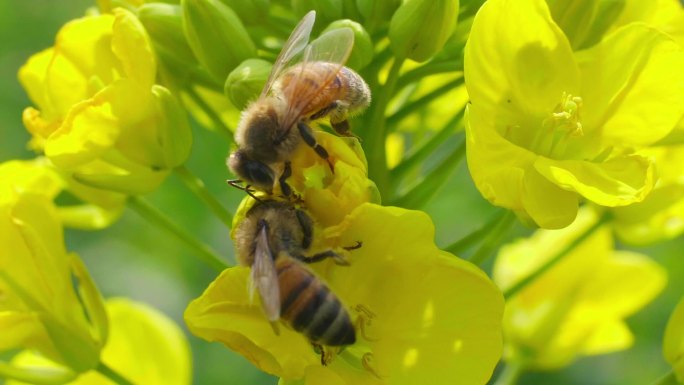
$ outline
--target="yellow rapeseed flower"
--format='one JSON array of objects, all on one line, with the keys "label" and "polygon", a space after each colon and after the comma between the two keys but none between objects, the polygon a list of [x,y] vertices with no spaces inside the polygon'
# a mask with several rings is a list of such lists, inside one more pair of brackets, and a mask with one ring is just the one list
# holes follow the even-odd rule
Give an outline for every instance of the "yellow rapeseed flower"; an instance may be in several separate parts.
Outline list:
[{"label": "yellow rapeseed flower", "polygon": [[55,46],[32,56],[19,72],[20,81],[38,108],[28,107],[23,114],[24,124],[33,136],[32,147],[44,153],[58,168],[67,172],[78,181],[88,185],[128,193],[142,193],[151,191],[165,178],[169,169],[183,163],[189,154],[191,141],[190,130],[182,110],[168,90],[155,84],[156,66],[154,54],[144,29],[133,13],[117,8],[113,14],[90,16],[68,22],[58,33]]},{"label": "yellow rapeseed flower", "polygon": [[666,328],[665,333],[663,347],[663,352],[666,360],[673,367],[676,377],[680,383],[684,383],[684,297],[678,304],[672,314]]},{"label": "yellow rapeseed flower", "polygon": [[[357,342],[341,351],[328,366],[321,366],[319,356],[304,336],[286,327],[276,336],[257,302],[251,302],[248,290],[249,268],[240,266],[225,270],[202,295],[188,306],[184,317],[192,333],[210,341],[218,341],[241,354],[265,372],[282,377],[281,384],[379,384],[456,383],[483,384],[487,382],[501,353],[501,319],[503,303],[501,294],[484,273],[472,265],[438,249],[434,244],[434,225],[425,213],[367,203],[377,195],[374,184],[367,179],[365,159],[356,139],[344,138],[318,132],[317,139],[331,154],[335,170],[333,175],[328,165],[306,146],[297,150],[292,162],[293,176],[290,180],[293,188],[302,198],[316,225],[314,244],[326,249],[335,249],[361,241],[363,247],[348,253],[349,266],[338,266],[331,260],[309,265],[345,305],[353,319],[371,320],[358,334]],[[253,203],[251,198],[246,198],[236,216],[239,220]]]},{"label": "yellow rapeseed flower", "polygon": [[[62,375],[67,377],[92,369],[98,364],[100,352],[107,335],[107,324],[101,297],[79,257],[67,252],[64,245],[62,226],[50,195],[54,193],[54,185],[50,186],[49,178],[44,178],[46,190],[39,191],[26,180],[15,181],[0,178],[0,322],[3,331],[0,335],[0,351],[10,351],[18,349],[30,349],[38,351],[63,367]],[[0,376],[15,377],[24,373],[16,368],[1,365]]]},{"label": "yellow rapeseed flower", "polygon": [[684,66],[684,50],[666,35],[642,24],[631,24],[615,31],[590,49],[573,53],[567,38],[553,20],[544,0],[490,0],[478,11],[464,55],[466,83],[472,104],[468,108],[466,129],[468,165],[473,179],[480,192],[493,204],[514,210],[519,216],[545,228],[562,228],[571,223],[577,214],[579,201],[583,198],[601,206],[624,206],[643,200],[655,184],[654,169],[649,159],[634,152],[658,141],[670,133],[684,112],[684,72],[675,70]]},{"label": "yellow rapeseed flower", "polygon": [[38,158],[31,160],[12,160],[0,164],[0,184],[11,183],[17,191],[28,191],[41,194],[52,200],[65,190],[88,203],[68,205],[58,205],[57,210],[64,226],[86,229],[99,229],[107,226],[119,217],[125,205],[125,196],[121,194],[92,188],[76,182],[71,178],[53,167],[47,158]]},{"label": "yellow rapeseed flower", "polygon": [[[191,385],[191,357],[188,343],[181,329],[162,313],[147,305],[122,298],[107,299],[106,308],[110,325],[109,337],[101,355],[103,362],[135,384],[148,385]],[[20,367],[32,366],[51,367],[54,363],[29,351],[24,351],[13,358],[12,363]],[[71,385],[112,385],[111,381],[98,372],[91,371],[66,384]],[[19,381],[8,381],[6,385],[24,385]]]},{"label": "yellow rapeseed flower", "polygon": [[[555,265],[507,301],[504,319],[505,353],[506,360],[519,363],[526,367],[541,369],[556,369],[567,365],[580,355],[602,354],[629,348],[634,338],[623,319],[635,313],[656,297],[666,283],[666,272],[646,256],[632,252],[614,250],[610,227],[602,226]],[[504,291],[537,269],[548,260],[566,247],[596,221],[596,215],[588,209],[582,209],[573,225],[561,230],[538,230],[531,238],[520,240],[502,248],[494,265],[494,280]]]},{"label": "yellow rapeseed flower", "polygon": [[612,208],[614,219],[613,223],[617,236],[624,242],[637,245],[644,245],[675,238],[684,232],[684,144],[674,146],[661,146],[647,149],[641,153],[653,159],[658,168],[659,179],[652,193],[643,201],[629,206]]}]

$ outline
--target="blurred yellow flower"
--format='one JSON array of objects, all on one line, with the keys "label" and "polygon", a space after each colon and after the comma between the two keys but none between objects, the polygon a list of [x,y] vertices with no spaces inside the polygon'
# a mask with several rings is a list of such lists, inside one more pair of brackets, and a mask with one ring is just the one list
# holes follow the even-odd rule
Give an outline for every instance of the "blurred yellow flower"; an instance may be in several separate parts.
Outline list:
[{"label": "blurred yellow flower", "polygon": [[634,152],[652,144],[669,134],[684,112],[684,72],[674,69],[684,67],[684,50],[665,34],[641,24],[632,24],[617,30],[590,49],[573,53],[566,37],[552,19],[544,0],[489,0],[480,10],[475,19],[465,54],[466,83],[471,100],[466,123],[468,164],[472,177],[481,193],[494,204],[514,210],[519,216],[545,228],[563,228],[576,217],[579,201],[583,198],[601,206],[624,206],[643,200],[655,184],[654,169],[649,159]]},{"label": "blurred yellow flower", "polygon": [[88,185],[128,193],[150,192],[165,178],[169,169],[183,163],[189,154],[191,142],[190,130],[180,105],[166,88],[155,85],[156,67],[154,55],[144,28],[133,14],[122,9],[115,9],[113,15],[108,14],[86,17],[69,22],[58,33],[55,46],[32,56],[19,72],[19,79],[38,109],[29,106],[23,113],[24,124],[33,136],[32,147],[41,151],[60,169],[66,171],[78,181]]},{"label": "blurred yellow flower", "polygon": [[658,168],[659,179],[652,193],[643,201],[629,206],[612,208],[614,219],[613,223],[616,234],[623,242],[636,245],[644,245],[675,238],[684,232],[684,144],[675,146],[664,146],[649,148],[641,153],[653,159]]},{"label": "blurred yellow flower", "polygon": [[[50,195],[54,192],[54,186],[50,186],[49,177],[41,180],[47,181],[45,191],[37,191],[36,186],[26,183],[28,178],[21,184],[15,184],[10,180],[0,179],[0,322],[3,331],[0,335],[0,351],[11,351],[17,349],[30,349],[35,350],[63,366],[62,374],[79,373],[92,369],[98,364],[100,352],[107,335],[107,324],[104,309],[100,295],[83,264],[77,256],[66,251],[63,240],[63,229]],[[14,375],[22,371],[0,365],[0,376]]]},{"label": "blurred yellow flower", "polygon": [[[505,353],[506,360],[520,363],[524,366],[540,369],[555,369],[568,365],[578,356],[608,353],[628,348],[633,343],[633,336],[624,321],[625,317],[635,313],[652,300],[666,284],[666,272],[646,256],[632,252],[614,250],[610,227],[602,226],[555,265],[507,301],[504,319]],[[502,248],[494,265],[493,279],[504,291],[527,276],[574,241],[598,219],[590,209],[582,209],[573,224],[562,230],[538,230],[531,238],[520,240]]]},{"label": "blurred yellow flower", "polygon": [[310,265],[348,308],[353,319],[359,317],[358,304],[375,314],[364,332],[369,339],[358,338],[357,343],[344,349],[329,366],[321,367],[319,357],[305,337],[288,328],[281,328],[280,335],[275,335],[258,303],[250,303],[248,291],[249,268],[236,267],[225,270],[202,295],[188,306],[184,317],[192,333],[210,341],[219,341],[247,358],[262,370],[281,377],[284,384],[295,384],[299,378],[307,383],[350,384],[486,383],[501,353],[501,316],[503,304],[501,294],[484,273],[472,265],[438,249],[434,244],[434,228],[428,216],[421,212],[366,203],[359,206],[337,226],[325,230],[329,236],[336,236],[341,245],[363,241],[363,246],[349,254],[350,266],[340,267],[329,261]]},{"label": "blurred yellow flower", "polygon": [[[122,298],[107,299],[106,307],[110,325],[109,337],[101,355],[101,360],[134,384],[155,385],[191,385],[191,357],[188,343],[181,329],[162,313],[147,305]],[[12,363],[20,367],[34,366],[49,367],[54,363],[29,351],[24,351],[13,358]],[[91,371],[66,384],[73,385],[112,385],[111,381],[96,371]],[[21,385],[26,383],[18,381],[8,381],[6,385]]]},{"label": "blurred yellow flower", "polygon": [[666,328],[663,346],[663,352],[667,361],[673,367],[676,377],[680,383],[684,383],[684,297],[678,304],[672,314]]},{"label": "blurred yellow flower", "polygon": [[0,184],[7,184],[19,192],[30,192],[43,195],[52,200],[65,190],[89,203],[70,205],[58,205],[57,210],[64,226],[85,229],[99,229],[107,226],[119,217],[125,205],[125,196],[121,194],[95,189],[79,184],[72,179],[56,170],[46,158],[37,158],[32,160],[12,160],[0,164]]}]

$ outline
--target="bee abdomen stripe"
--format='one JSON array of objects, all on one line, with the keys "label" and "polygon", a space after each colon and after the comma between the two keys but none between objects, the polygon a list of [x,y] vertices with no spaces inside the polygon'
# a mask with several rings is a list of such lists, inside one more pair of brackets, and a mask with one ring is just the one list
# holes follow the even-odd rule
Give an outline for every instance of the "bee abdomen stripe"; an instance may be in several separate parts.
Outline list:
[{"label": "bee abdomen stripe", "polygon": [[[285,297],[281,301],[281,314],[288,313],[289,309],[300,295],[310,286],[313,280],[312,276],[305,275],[303,279],[296,286],[287,288],[286,286],[281,289],[281,297]],[[286,290],[289,289],[289,291]]]},{"label": "bee abdomen stripe", "polygon": [[341,311],[342,310],[341,305],[335,297],[329,294],[325,304],[319,308],[309,326],[307,333],[312,340],[317,341],[321,340],[321,337],[325,334],[336,319]]},{"label": "bee abdomen stripe", "polygon": [[290,310],[286,315],[290,318],[294,329],[301,332],[308,328],[320,308],[324,305],[328,292],[325,290],[321,290],[317,282],[308,287],[293,304]]},{"label": "bee abdomen stripe", "polygon": [[327,329],[320,339],[320,342],[325,345],[332,346],[348,345],[355,342],[355,332],[348,315],[344,309],[340,308],[338,312],[337,316],[333,322],[329,324]]}]

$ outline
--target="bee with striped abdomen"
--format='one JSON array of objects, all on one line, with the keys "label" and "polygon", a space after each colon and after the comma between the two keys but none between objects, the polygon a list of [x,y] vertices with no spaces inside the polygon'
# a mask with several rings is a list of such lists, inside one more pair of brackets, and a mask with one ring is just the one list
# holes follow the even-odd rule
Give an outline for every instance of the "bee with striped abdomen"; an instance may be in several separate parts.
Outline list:
[{"label": "bee with striped abdomen", "polygon": [[[344,65],[353,47],[354,35],[350,28],[335,29],[327,33],[330,41],[334,41],[335,45],[323,47],[307,44],[315,19],[315,11],[310,11],[300,22],[290,36],[273,66],[271,73],[259,98],[244,110],[235,133],[235,140],[239,148],[229,156],[227,163],[232,172],[241,179],[228,182],[239,188],[239,182],[245,182],[247,186],[241,188],[248,190],[249,186],[271,193],[277,178],[283,194],[289,196],[291,191],[285,180],[291,175],[289,159],[302,140],[326,161],[334,172],[334,167],[327,150],[317,143],[309,123],[327,117],[335,131],[342,135],[351,135],[347,118],[365,109],[370,104],[370,90],[362,77]],[[300,56],[302,60],[291,66],[291,62]]]},{"label": "bee with striped abdomen", "polygon": [[[275,322],[282,318],[295,330],[303,334],[315,345],[334,346],[343,346],[353,344],[356,340],[356,331],[347,311],[337,297],[305,264],[332,257],[338,264],[346,264],[346,260],[332,249],[309,256],[305,255],[312,243],[313,237],[313,222],[307,213],[288,202],[265,200],[255,204],[248,212],[236,229],[235,237],[238,257],[241,263],[251,267],[251,293],[257,290],[260,294],[263,309],[269,321]],[[349,249],[360,247],[360,243],[355,246]]]}]

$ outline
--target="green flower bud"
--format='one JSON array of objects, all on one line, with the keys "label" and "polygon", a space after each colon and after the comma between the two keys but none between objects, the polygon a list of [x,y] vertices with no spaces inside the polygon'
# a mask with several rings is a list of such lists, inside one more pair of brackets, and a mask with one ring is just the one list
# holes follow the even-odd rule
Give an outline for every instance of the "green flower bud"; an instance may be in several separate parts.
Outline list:
[{"label": "green flower bud", "polygon": [[356,0],[356,4],[359,11],[365,20],[365,25],[369,30],[373,31],[386,24],[391,18],[396,9],[400,6],[402,0]]},{"label": "green flower bud", "polygon": [[458,14],[459,0],[409,0],[402,4],[391,19],[389,31],[389,37],[392,49],[395,55],[421,62],[426,60],[440,51],[455,28]]},{"label": "green flower bud", "polygon": [[325,33],[336,29],[345,28],[351,29],[354,33],[354,46],[346,65],[353,69],[358,70],[369,64],[373,57],[374,49],[370,36],[363,27],[362,25],[354,21],[347,19],[338,20],[330,24],[322,33],[318,40],[325,38]]},{"label": "green flower bud", "polygon": [[162,153],[162,157],[166,168],[171,169],[181,165],[186,161],[190,154],[192,143],[192,138],[191,129],[187,120],[184,110],[178,101],[169,90],[161,86],[155,85],[152,90],[160,118],[158,125],[157,137]]},{"label": "green flower bud", "polygon": [[238,109],[244,109],[248,103],[258,97],[266,82],[269,76],[272,66],[270,62],[260,59],[248,59],[243,62],[228,75],[225,83],[224,90],[226,95]]},{"label": "green flower bud", "polygon": [[245,24],[252,25],[262,23],[268,16],[270,1],[268,0],[220,0],[226,5],[230,7],[241,19]]},{"label": "green flower bud", "polygon": [[343,5],[342,0],[292,0],[291,5],[296,15],[302,16],[311,10],[316,10],[317,14],[317,20],[326,23],[342,18],[343,10]]},{"label": "green flower bud", "polygon": [[216,78],[222,80],[242,61],[256,55],[256,48],[241,21],[232,9],[218,0],[182,0],[181,4],[183,12],[183,28],[188,42],[197,59]]},{"label": "green flower bud", "polygon": [[193,64],[197,62],[183,32],[182,21],[182,11],[180,5],[175,5],[160,3],[149,3],[141,6],[138,10],[138,17],[150,36],[156,50],[164,53],[160,55],[163,59],[169,56],[177,62],[189,64]]}]

